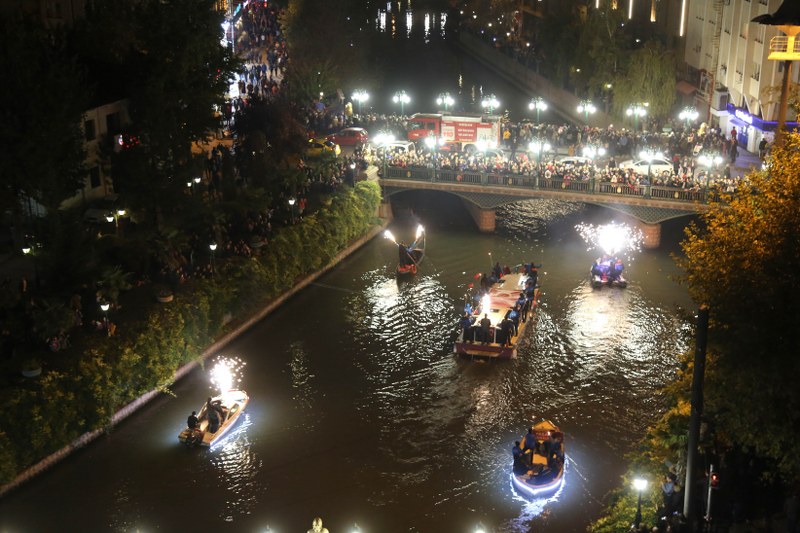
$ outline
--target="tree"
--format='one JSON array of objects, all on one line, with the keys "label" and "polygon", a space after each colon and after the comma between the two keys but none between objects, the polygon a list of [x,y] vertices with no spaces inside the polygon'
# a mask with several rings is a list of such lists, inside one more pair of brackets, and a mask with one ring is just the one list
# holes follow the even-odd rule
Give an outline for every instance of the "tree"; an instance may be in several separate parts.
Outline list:
[{"label": "tree", "polygon": [[622,74],[615,79],[614,86],[614,112],[619,115],[624,115],[625,109],[632,104],[649,102],[648,113],[654,117],[664,117],[670,112],[675,99],[675,60],[673,54],[656,41],[651,40],[630,55],[630,61]]},{"label": "tree", "polygon": [[576,62],[583,74],[580,78],[587,88],[589,92],[595,95],[604,91],[607,84],[612,82],[618,71],[624,64],[628,39],[623,32],[624,12],[619,9],[611,9],[610,5],[604,4],[603,8],[590,10],[590,14],[582,26],[577,48],[578,54]]},{"label": "tree", "polygon": [[800,309],[796,304],[800,295],[800,188],[800,135],[788,135],[785,147],[775,147],[770,171],[752,173],[736,194],[715,205],[703,218],[703,225],[690,225],[682,246],[685,256],[676,259],[685,272],[684,281],[695,300],[710,305],[712,321],[709,356],[714,362],[708,375],[706,413],[716,424],[718,434],[726,436],[728,446],[742,448],[774,462],[774,472],[790,480],[800,480],[800,444],[795,436],[800,423],[800,395],[794,379],[800,370],[800,343],[795,331],[800,317]]},{"label": "tree", "polygon": [[83,115],[87,107],[86,88],[82,75],[74,60],[68,55],[63,34],[57,31],[48,33],[32,19],[15,11],[0,15],[0,68],[6,75],[0,89],[0,208],[12,211],[19,240],[23,216],[23,206],[28,198],[34,200],[49,210],[56,210],[64,200],[73,196],[83,185],[85,179],[83,134],[81,128]]}]

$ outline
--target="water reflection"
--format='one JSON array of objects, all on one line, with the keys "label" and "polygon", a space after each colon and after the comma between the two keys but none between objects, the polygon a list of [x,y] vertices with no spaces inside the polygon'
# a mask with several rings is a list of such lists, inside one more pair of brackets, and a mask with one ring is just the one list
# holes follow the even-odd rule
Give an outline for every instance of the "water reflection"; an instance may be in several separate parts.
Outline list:
[{"label": "water reflection", "polygon": [[234,521],[236,517],[246,515],[254,510],[257,502],[257,495],[262,492],[257,476],[262,463],[257,454],[253,451],[251,442],[247,435],[247,430],[252,424],[249,414],[244,413],[233,430],[209,450],[208,457],[211,468],[207,475],[215,475],[219,485],[223,486],[226,490],[225,500],[219,512],[220,518],[226,522]]}]

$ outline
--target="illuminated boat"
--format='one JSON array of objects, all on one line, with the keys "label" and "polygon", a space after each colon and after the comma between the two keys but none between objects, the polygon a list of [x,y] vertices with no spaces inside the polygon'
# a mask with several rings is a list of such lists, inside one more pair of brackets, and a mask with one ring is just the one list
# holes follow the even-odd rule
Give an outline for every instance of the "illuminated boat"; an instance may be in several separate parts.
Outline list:
[{"label": "illuminated boat", "polygon": [[[471,315],[474,324],[469,328],[462,328],[454,344],[454,353],[475,358],[487,358],[508,359],[516,357],[518,342],[535,318],[538,308],[539,287],[535,288],[532,302],[525,321],[519,320],[517,328],[505,338],[502,325],[507,313],[515,308],[521,292],[525,292],[528,276],[523,273],[511,273],[505,275],[491,285],[487,295],[482,298],[481,304],[474,309]],[[486,316],[491,323],[487,339],[485,330],[481,329],[480,322]]]},{"label": "illuminated boat", "polygon": [[626,288],[628,284],[622,273],[624,269],[621,259],[617,259],[613,261],[609,259],[603,258],[595,261],[590,269],[590,279],[593,288],[600,288],[605,285],[615,287]]},{"label": "illuminated boat", "polygon": [[566,460],[564,442],[564,435],[558,427],[549,420],[544,420],[533,425],[536,442],[536,448],[525,454],[524,464],[513,464],[511,476],[513,485],[517,491],[529,497],[539,497],[551,494],[559,489],[564,481],[564,472]]},{"label": "illuminated boat", "polygon": [[397,277],[412,276],[417,273],[418,265],[424,260],[426,241],[426,234],[424,228],[420,225],[417,229],[415,241],[408,246],[396,242],[390,232],[386,231],[386,237],[394,241],[398,248],[398,264],[396,268]]},{"label": "illuminated boat", "polygon": [[[226,434],[234,425],[243,412],[249,401],[249,397],[245,391],[239,390],[231,390],[214,397],[202,407],[198,415],[198,426],[192,430],[188,426],[179,434],[179,441],[189,446],[197,445],[207,447],[211,446]],[[215,431],[211,431],[214,425],[209,418],[209,411],[214,406],[219,414],[219,422]]]}]

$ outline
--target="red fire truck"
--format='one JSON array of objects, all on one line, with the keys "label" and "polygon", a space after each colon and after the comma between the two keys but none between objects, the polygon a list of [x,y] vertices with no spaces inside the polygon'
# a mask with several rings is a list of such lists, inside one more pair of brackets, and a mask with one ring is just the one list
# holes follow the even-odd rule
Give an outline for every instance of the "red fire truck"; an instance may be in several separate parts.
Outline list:
[{"label": "red fire truck", "polygon": [[409,119],[407,125],[408,139],[412,141],[423,141],[428,137],[441,140],[442,150],[455,150],[472,151],[498,147],[501,139],[501,133],[500,118],[496,116],[476,115],[462,115],[458,116],[446,114],[414,114]]}]

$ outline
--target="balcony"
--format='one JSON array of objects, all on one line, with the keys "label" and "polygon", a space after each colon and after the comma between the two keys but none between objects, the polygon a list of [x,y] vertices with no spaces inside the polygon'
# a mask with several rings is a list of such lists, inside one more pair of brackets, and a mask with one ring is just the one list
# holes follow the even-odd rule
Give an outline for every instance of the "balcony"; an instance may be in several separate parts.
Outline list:
[{"label": "balcony", "polygon": [[800,60],[800,38],[792,36],[783,35],[772,37],[770,41],[770,53],[767,59],[774,60]]}]

